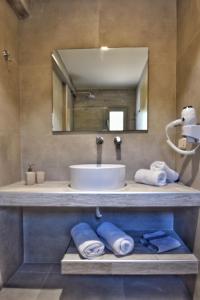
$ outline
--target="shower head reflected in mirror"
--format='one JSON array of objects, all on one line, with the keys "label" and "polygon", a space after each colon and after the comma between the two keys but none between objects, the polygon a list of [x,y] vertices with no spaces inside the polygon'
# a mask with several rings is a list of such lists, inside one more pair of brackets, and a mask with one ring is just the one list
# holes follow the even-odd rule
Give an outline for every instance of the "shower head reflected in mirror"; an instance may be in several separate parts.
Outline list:
[{"label": "shower head reflected in mirror", "polygon": [[91,100],[97,99],[96,98],[96,97],[93,93],[89,91],[90,92],[84,91],[78,91],[80,92],[77,92],[77,94],[84,95],[86,95],[84,96]]}]

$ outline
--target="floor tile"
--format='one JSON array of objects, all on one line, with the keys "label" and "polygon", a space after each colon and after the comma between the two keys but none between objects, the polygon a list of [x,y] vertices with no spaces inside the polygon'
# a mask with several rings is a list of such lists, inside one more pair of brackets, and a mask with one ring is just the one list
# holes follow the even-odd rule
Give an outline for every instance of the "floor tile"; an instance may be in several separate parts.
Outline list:
[{"label": "floor tile", "polygon": [[44,287],[41,291],[37,299],[38,300],[44,300],[48,299],[55,300],[90,300],[125,300],[123,290],[123,281],[121,277],[113,277],[107,276],[103,277],[95,276],[65,276],[53,274],[54,275],[49,275],[45,283]]},{"label": "floor tile", "polygon": [[[63,293],[63,289],[57,289],[53,288],[55,289],[42,289],[38,295],[37,294],[37,299],[35,300],[57,300],[66,299],[62,297]],[[81,297],[80,300],[82,299]]]},{"label": "floor tile", "polygon": [[60,264],[34,264],[24,264],[12,277],[0,292],[0,300],[191,300],[185,287],[178,276],[88,276],[77,276],[79,275],[69,276],[60,274]]},{"label": "floor tile", "polygon": [[1,292],[0,290],[0,300],[36,300],[40,292],[40,289],[34,289],[16,288],[3,288]]},{"label": "floor tile", "polygon": [[46,273],[30,273],[17,272],[12,276],[5,286],[7,288],[21,288],[30,289],[41,289],[43,286],[45,282],[47,275]]},{"label": "floor tile", "polygon": [[18,272],[27,273],[49,273],[52,268],[52,264],[44,263],[45,264],[33,263],[35,264],[31,263],[24,263],[26,264],[22,264],[18,270]]},{"label": "floor tile", "polygon": [[124,282],[124,292],[126,300],[165,300],[191,300],[189,295],[180,278],[173,276],[129,276],[131,277],[125,276],[123,280]]},{"label": "floor tile", "polygon": [[51,273],[52,274],[56,273],[57,274],[61,274],[61,264],[59,263],[57,264],[56,262],[55,264],[51,264],[50,274]]}]

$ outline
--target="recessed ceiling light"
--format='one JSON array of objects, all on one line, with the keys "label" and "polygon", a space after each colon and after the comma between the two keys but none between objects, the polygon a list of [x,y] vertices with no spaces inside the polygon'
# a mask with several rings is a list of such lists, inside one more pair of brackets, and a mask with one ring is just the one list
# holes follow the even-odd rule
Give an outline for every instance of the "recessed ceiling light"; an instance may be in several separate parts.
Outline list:
[{"label": "recessed ceiling light", "polygon": [[100,49],[103,51],[105,51],[109,50],[109,47],[105,46],[101,46]]}]

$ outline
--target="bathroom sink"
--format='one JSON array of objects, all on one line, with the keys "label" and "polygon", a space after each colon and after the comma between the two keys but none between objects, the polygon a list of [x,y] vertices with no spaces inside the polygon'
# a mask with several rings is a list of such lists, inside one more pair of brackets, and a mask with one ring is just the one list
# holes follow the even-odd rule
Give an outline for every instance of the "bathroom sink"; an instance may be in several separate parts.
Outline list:
[{"label": "bathroom sink", "polygon": [[121,164],[103,164],[99,165],[95,164],[83,164],[81,165],[72,165],[68,168],[70,168],[70,180],[71,188],[80,190],[97,191],[111,190],[123,188],[125,184],[126,166]]}]

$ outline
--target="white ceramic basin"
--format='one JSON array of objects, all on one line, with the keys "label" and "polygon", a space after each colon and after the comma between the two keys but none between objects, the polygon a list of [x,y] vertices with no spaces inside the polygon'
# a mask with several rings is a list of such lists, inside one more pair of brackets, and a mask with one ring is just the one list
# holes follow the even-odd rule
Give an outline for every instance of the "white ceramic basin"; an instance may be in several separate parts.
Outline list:
[{"label": "white ceramic basin", "polygon": [[99,165],[93,164],[83,164],[81,165],[74,165],[70,166],[70,183],[72,188],[80,190],[99,191],[118,189],[123,188],[125,184],[126,166],[118,164],[103,164]]}]

